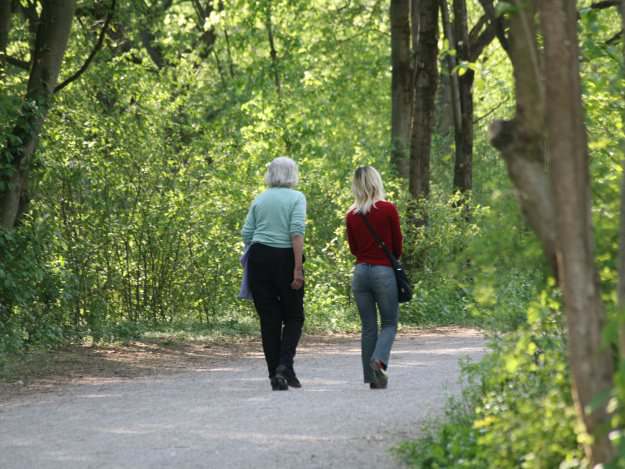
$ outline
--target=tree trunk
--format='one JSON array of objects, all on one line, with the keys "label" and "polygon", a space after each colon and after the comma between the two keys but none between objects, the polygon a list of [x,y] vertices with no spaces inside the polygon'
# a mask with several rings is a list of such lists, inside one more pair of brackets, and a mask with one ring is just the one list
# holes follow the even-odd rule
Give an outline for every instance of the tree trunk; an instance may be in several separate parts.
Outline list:
[{"label": "tree trunk", "polygon": [[452,103],[451,92],[451,85],[449,73],[442,73],[439,77],[439,82],[437,88],[437,94],[435,108],[435,114],[436,118],[435,123],[435,131],[440,135],[447,135],[451,134],[453,126],[453,117],[451,107]]},{"label": "tree trunk", "polygon": [[282,85],[280,78],[280,64],[275,42],[272,9],[272,0],[268,0],[266,5],[265,16],[265,24],[267,32],[267,37],[270,49],[271,67],[273,74],[273,78],[278,100],[278,116],[279,120],[276,125],[280,129],[282,129],[282,137],[287,153],[291,154],[293,147],[292,141],[287,123],[287,115],[284,102]]},{"label": "tree trunk", "polygon": [[[458,72],[449,71],[457,76],[454,82],[457,87],[456,93],[457,105],[460,115],[458,121],[459,126],[455,130],[455,153],[453,189],[462,193],[470,191],[472,187],[472,162],[473,140],[473,100],[472,89],[474,78],[474,71],[467,68],[461,76]],[[471,57],[469,49],[470,45],[468,29],[468,22],[466,0],[453,0],[453,7],[454,13],[453,26],[455,42],[449,41],[455,47],[457,62],[469,62]]]},{"label": "tree trunk", "polygon": [[[455,55],[447,54],[446,58],[448,77],[449,75],[451,103],[451,107],[455,134],[457,134],[462,127],[461,114],[461,108],[459,91],[458,76],[454,70],[457,64]],[[450,47],[455,44],[454,36],[448,8],[447,0],[440,0],[440,7],[444,34]]]},{"label": "tree trunk", "polygon": [[9,41],[9,35],[11,19],[11,0],[0,0],[0,57],[5,54]]},{"label": "tree trunk", "polygon": [[0,176],[0,227],[11,228],[15,225],[25,200],[30,161],[35,150],[37,139],[43,124],[57,80],[60,68],[68,41],[75,9],[75,0],[48,0],[44,2],[39,26],[37,31],[33,64],[29,78],[27,94],[19,118],[12,133],[5,144],[4,153],[7,159],[8,167]]},{"label": "tree trunk", "polygon": [[[620,359],[625,361],[625,156],[621,161],[623,172],[621,183],[620,204],[619,250],[618,261],[618,305],[620,313],[619,338]],[[620,5],[620,11],[623,30],[623,34],[625,34],[625,0],[621,0]],[[623,136],[621,144],[625,155],[625,139]],[[625,126],[625,111],[620,118]],[[625,60],[625,40],[623,46],[623,54]]]},{"label": "tree trunk", "polygon": [[438,79],[437,59],[438,55],[438,5],[437,0],[421,0],[413,3],[414,18],[413,24],[415,56],[414,67],[414,105],[412,122],[409,189],[411,196],[415,199],[428,198],[430,189],[430,163],[431,143],[434,120],[434,108]]},{"label": "tree trunk", "polygon": [[4,73],[6,61],[6,52],[9,42],[9,35],[11,24],[11,16],[12,12],[11,5],[11,0],[0,0],[0,81],[4,81]]},{"label": "tree trunk", "polygon": [[226,27],[224,27],[224,32],[223,30],[224,37],[226,44],[226,50],[227,54],[230,77],[233,78],[235,77],[235,69],[234,62],[232,56],[229,35]]},{"label": "tree trunk", "polygon": [[506,27],[505,22],[504,15],[497,15],[496,9],[493,0],[479,0],[479,1],[483,8],[486,16],[494,29],[494,33],[503,49],[508,53],[510,45],[508,39],[505,35],[505,31]]},{"label": "tree trunk", "polygon": [[519,9],[518,13],[510,16],[510,32],[508,53],[513,66],[516,102],[515,118],[509,121],[494,121],[490,126],[489,131],[491,143],[499,150],[506,164],[509,176],[516,190],[519,203],[526,219],[539,238],[545,257],[557,278],[555,216],[547,167],[547,157],[544,139],[544,98],[543,81],[536,38],[535,18],[535,4],[533,0],[521,7],[521,0],[514,0]]},{"label": "tree trunk", "polygon": [[[523,211],[542,242],[545,254],[557,274],[562,293],[568,333],[568,346],[573,395],[579,420],[585,432],[592,437],[584,445],[591,467],[613,460],[614,452],[608,437],[609,421],[605,399],[612,385],[613,359],[611,351],[602,346],[603,310],[592,248],[591,205],[586,130],[584,125],[579,72],[575,3],[561,0],[514,0],[516,11],[510,15],[510,46],[508,51],[513,65],[517,106],[515,120],[494,122],[490,129],[492,143],[502,152],[511,178],[519,193]],[[535,17],[536,4],[539,4],[544,53],[544,61],[539,55]],[[550,149],[548,159],[544,148]]]},{"label": "tree trunk", "polygon": [[545,44],[546,118],[549,148],[551,152],[553,193],[556,206],[558,246],[557,256],[569,333],[569,352],[573,382],[573,391],[578,413],[588,434],[593,436],[593,442],[585,447],[592,466],[611,461],[615,454],[607,434],[609,416],[606,410],[606,399],[593,409],[589,409],[593,401],[610,390],[612,384],[613,362],[610,350],[602,346],[604,314],[600,293],[598,274],[594,265],[589,174],[588,163],[589,159],[581,98],[576,27],[577,12],[574,4],[558,0],[541,0],[539,4],[542,30]]},{"label": "tree trunk", "polygon": [[391,32],[392,91],[391,160],[396,171],[401,177],[408,177],[410,164],[410,147],[412,100],[413,95],[411,83],[412,77],[410,50],[410,0],[391,0],[390,12]]},{"label": "tree trunk", "polygon": [[608,436],[609,415],[606,409],[607,394],[611,388],[614,369],[611,351],[602,345],[602,332],[604,324],[604,313],[597,271],[594,265],[589,172],[589,158],[581,96],[577,36],[577,13],[574,2],[565,2],[561,0],[540,0],[539,8],[544,45],[545,92],[547,141],[551,158],[551,180],[556,211],[557,257],[567,321],[569,358],[572,375],[573,393],[578,415],[587,433],[592,436],[592,442],[584,445],[591,466],[611,462],[615,453]]}]

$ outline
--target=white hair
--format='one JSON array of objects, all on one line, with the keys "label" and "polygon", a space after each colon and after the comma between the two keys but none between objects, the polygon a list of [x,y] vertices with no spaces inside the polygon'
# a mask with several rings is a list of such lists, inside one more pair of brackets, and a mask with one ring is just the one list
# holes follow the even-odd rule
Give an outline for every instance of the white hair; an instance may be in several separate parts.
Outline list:
[{"label": "white hair", "polygon": [[371,208],[375,206],[375,203],[385,198],[385,193],[382,179],[378,171],[373,166],[364,166],[356,169],[354,173],[352,184],[352,190],[355,200],[350,209],[357,213],[367,214]]},{"label": "white hair", "polygon": [[275,158],[268,166],[264,179],[267,186],[270,187],[286,187],[291,188],[297,185],[299,178],[298,168],[296,162],[290,158],[284,156]]}]

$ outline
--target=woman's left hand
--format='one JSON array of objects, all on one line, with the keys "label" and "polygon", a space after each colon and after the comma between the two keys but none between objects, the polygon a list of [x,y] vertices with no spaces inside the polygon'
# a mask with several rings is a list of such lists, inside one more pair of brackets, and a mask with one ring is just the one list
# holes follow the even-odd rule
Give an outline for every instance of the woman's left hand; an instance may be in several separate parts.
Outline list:
[{"label": "woman's left hand", "polygon": [[294,271],[293,276],[293,280],[291,284],[291,288],[296,290],[301,289],[304,283],[304,274],[303,269],[297,269],[297,267]]}]

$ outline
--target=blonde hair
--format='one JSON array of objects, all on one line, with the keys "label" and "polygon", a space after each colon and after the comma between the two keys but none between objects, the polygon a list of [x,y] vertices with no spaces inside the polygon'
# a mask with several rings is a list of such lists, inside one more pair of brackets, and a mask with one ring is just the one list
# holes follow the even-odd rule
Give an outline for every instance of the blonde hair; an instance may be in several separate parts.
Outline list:
[{"label": "blonde hair", "polygon": [[298,168],[296,162],[290,158],[283,156],[274,159],[269,165],[264,180],[268,187],[286,187],[291,188],[297,185],[299,178]]},{"label": "blonde hair", "polygon": [[375,207],[375,203],[385,198],[385,193],[382,179],[378,171],[373,166],[364,166],[356,169],[354,173],[352,184],[352,190],[355,200],[350,209],[357,213],[361,213],[366,214],[370,211],[371,207]]}]

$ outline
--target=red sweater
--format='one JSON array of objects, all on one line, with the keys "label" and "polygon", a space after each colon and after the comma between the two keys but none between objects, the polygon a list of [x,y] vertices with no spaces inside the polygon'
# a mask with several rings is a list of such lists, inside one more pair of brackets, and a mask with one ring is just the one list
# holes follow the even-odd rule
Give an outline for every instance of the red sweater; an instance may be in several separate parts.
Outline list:
[{"label": "red sweater", "polygon": [[[347,236],[351,252],[356,258],[356,264],[361,263],[392,266],[390,262],[383,251],[376,243],[360,214],[351,210],[346,214]],[[398,258],[402,255],[402,235],[399,222],[399,216],[396,208],[392,203],[385,201],[378,201],[366,216],[370,224],[392,253]]]}]

